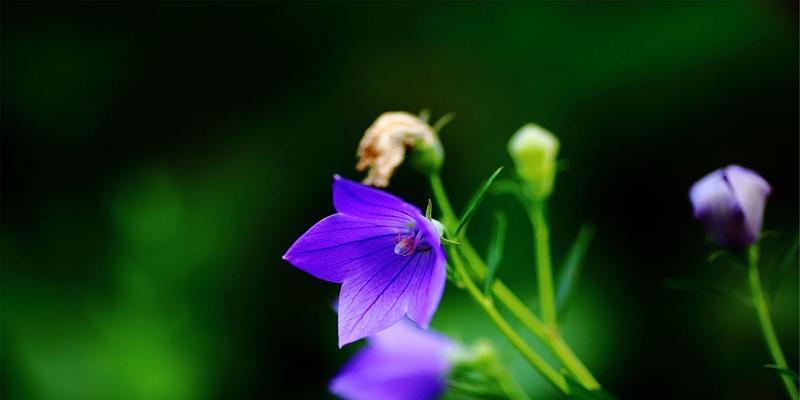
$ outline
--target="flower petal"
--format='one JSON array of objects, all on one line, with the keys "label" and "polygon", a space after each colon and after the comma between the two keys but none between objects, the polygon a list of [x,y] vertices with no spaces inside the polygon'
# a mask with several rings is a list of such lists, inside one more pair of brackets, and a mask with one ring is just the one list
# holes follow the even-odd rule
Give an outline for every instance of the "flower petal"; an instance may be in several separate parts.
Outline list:
[{"label": "flower petal", "polygon": [[433,224],[422,216],[417,219],[417,226],[422,230],[425,237],[425,241],[431,246],[431,252],[434,258],[427,270],[425,279],[419,279],[419,284],[415,289],[408,311],[408,316],[422,328],[427,328],[437,308],[443,293],[446,281],[446,268],[445,270],[446,257],[438,232]]},{"label": "flower petal", "polygon": [[435,399],[444,391],[445,385],[444,377],[422,370],[415,368],[417,363],[415,359],[406,360],[398,359],[382,353],[376,348],[365,348],[354,357],[331,383],[330,388],[331,392],[343,398],[350,400],[414,400]]},{"label": "flower petal", "polygon": [[752,170],[733,165],[712,172],[693,185],[689,195],[694,208],[695,217],[704,223],[711,236],[721,245],[733,247],[744,247],[756,241],[760,233],[762,220],[766,199],[771,190],[768,183]]},{"label": "flower petal", "polygon": [[369,342],[355,357],[350,360],[330,384],[330,391],[344,398],[353,400],[368,399],[401,400],[432,399],[437,397],[445,390],[445,378],[451,367],[447,354],[456,347],[447,337],[434,332],[422,330],[406,319],[402,319],[394,325],[370,337]]},{"label": "flower petal", "polygon": [[435,251],[424,251],[405,257],[394,254],[383,258],[382,263],[374,263],[371,268],[363,268],[345,280],[342,286],[338,305],[339,317],[339,347],[390,327],[404,316],[418,289],[428,286],[437,257]]},{"label": "flower petal", "polygon": [[440,257],[436,257],[434,264],[428,267],[427,276],[426,278],[418,280],[418,284],[408,308],[408,316],[422,328],[428,328],[428,327],[442,297],[446,281],[446,273],[444,255]]},{"label": "flower petal", "polygon": [[[390,327],[372,335],[368,338],[370,345],[381,348],[383,352],[388,353],[403,354],[407,356],[413,356],[420,353],[428,358],[433,355],[439,355],[439,361],[446,361],[444,355],[456,345],[446,336],[437,332],[420,328],[418,325],[408,318],[403,318]],[[440,363],[436,365],[442,368],[447,366]],[[414,349],[413,353],[410,349]]]},{"label": "flower petal", "polygon": [[732,221],[743,218],[741,210],[729,184],[726,180],[722,170],[717,170],[704,177],[692,186],[690,193],[690,199],[694,208],[694,216],[706,225],[707,229],[714,239],[721,243],[726,242],[727,232]]},{"label": "flower petal", "polygon": [[421,215],[421,210],[407,203],[395,196],[385,192],[341,177],[337,175],[334,177],[333,192],[334,206],[339,213],[388,222],[407,223],[413,221],[414,215]]},{"label": "flower petal", "polygon": [[734,194],[740,207],[743,211],[747,230],[751,240],[756,240],[761,228],[766,199],[771,191],[770,185],[760,176],[753,171],[742,167],[733,165],[726,168],[725,173],[733,189]]},{"label": "flower petal", "polygon": [[335,214],[320,221],[311,228],[294,243],[282,258],[296,267],[318,278],[337,283],[341,283],[348,277],[359,271],[370,270],[370,266],[383,260],[388,255],[393,255],[394,239],[401,228],[391,224],[380,224],[384,221],[372,221],[340,214]]}]

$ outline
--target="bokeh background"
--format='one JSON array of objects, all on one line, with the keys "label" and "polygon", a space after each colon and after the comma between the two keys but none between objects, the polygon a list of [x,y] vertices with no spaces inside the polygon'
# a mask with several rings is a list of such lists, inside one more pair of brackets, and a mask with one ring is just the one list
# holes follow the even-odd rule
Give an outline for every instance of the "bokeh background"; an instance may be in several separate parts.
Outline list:
[{"label": "bokeh background", "polygon": [[[462,207],[478,183],[499,165],[511,165],[505,147],[510,134],[526,122],[537,122],[559,135],[568,169],[559,175],[551,206],[555,262],[560,262],[584,220],[598,228],[564,327],[566,336],[600,381],[620,398],[769,399],[784,396],[761,339],[752,310],[722,299],[663,288],[666,278],[698,279],[745,291],[745,274],[722,259],[706,262],[713,248],[691,216],[686,192],[696,178],[732,162],[759,170],[773,185],[764,226],[773,233],[764,245],[764,273],[767,277],[796,238],[798,226],[798,11],[796,2],[526,3],[2,3],[2,397],[8,399],[86,399],[327,398],[326,382],[360,345],[337,349],[334,302],[338,287],[307,276],[279,259],[295,238],[331,211],[331,176],[336,173],[356,179],[354,152],[362,132],[381,112],[392,110],[455,112],[458,117],[442,133],[448,159],[442,176],[456,206]],[[461,340],[492,339],[520,382],[537,400],[558,397],[512,350],[467,297],[449,285],[432,326]],[[474,243],[485,249],[493,209],[504,208],[511,220],[506,255],[499,274],[533,304],[531,230],[512,198],[489,197],[470,228]],[[778,292],[772,312],[785,352],[796,370],[798,361],[798,274],[795,266]],[[389,190],[421,206],[431,195],[422,175],[404,166]]]}]

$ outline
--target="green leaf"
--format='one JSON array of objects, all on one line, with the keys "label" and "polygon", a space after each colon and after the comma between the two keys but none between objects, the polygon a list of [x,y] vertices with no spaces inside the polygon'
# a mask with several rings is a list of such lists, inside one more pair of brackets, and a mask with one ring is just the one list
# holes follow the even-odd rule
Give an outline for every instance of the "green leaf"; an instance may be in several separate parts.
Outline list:
[{"label": "green leaf", "polygon": [[495,196],[499,195],[508,194],[515,198],[521,205],[523,209],[529,212],[530,208],[529,201],[523,189],[519,180],[515,178],[504,178],[500,179],[497,179],[490,190],[490,194]]},{"label": "green leaf", "polygon": [[463,243],[457,241],[442,237],[443,238],[440,238],[442,245],[447,246],[459,246],[463,244]]},{"label": "green leaf", "polygon": [[459,234],[473,216],[494,181],[503,169],[503,167],[499,167],[483,184],[475,193],[470,200],[468,204],[465,212],[461,219],[455,232],[457,238]]},{"label": "green leaf", "polygon": [[800,246],[800,234],[795,239],[792,246],[786,254],[777,270],[771,276],[766,295],[769,302],[771,302],[775,295],[776,295],[781,283],[790,269],[798,265],[797,259],[798,249]]},{"label": "green leaf", "polygon": [[763,367],[774,370],[778,373],[787,376],[792,379],[796,382],[800,381],[800,376],[795,372],[789,369],[780,367],[776,365],[772,364],[767,364]]},{"label": "green leaf", "polygon": [[570,392],[567,396],[569,399],[580,400],[615,400],[615,397],[608,392],[602,389],[589,390],[582,385],[570,374],[564,374],[565,379]]},{"label": "green leaf", "polygon": [[507,228],[507,216],[501,211],[497,211],[495,214],[495,222],[492,229],[491,239],[487,257],[487,274],[485,280],[484,292],[488,297],[496,274],[496,272],[502,260]]},{"label": "green leaf", "polygon": [[666,279],[663,286],[667,289],[689,291],[704,294],[711,297],[722,298],[735,301],[745,305],[749,307],[752,306],[749,297],[738,292],[695,279]]},{"label": "green leaf", "polygon": [[582,269],[583,260],[589,245],[594,235],[594,228],[590,225],[583,224],[560,270],[560,276],[558,285],[556,298],[558,314],[562,319],[565,314],[568,303],[574,288],[575,288]]}]

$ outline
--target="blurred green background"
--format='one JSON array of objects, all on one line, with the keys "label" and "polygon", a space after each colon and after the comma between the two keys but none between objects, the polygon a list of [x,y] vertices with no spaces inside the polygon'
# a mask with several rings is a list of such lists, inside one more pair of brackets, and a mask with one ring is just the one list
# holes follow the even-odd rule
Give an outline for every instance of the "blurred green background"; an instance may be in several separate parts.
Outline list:
[{"label": "blurred green background", "polygon": [[[744,291],[745,274],[722,261],[705,262],[713,249],[692,217],[686,191],[697,178],[729,162],[757,169],[773,186],[764,226],[775,233],[764,245],[764,273],[768,275],[795,238],[798,227],[798,11],[796,2],[528,3],[2,3],[2,397],[9,399],[96,399],[325,398],[327,381],[359,345],[337,350],[334,302],[338,287],[312,278],[279,259],[292,242],[318,219],[333,212],[330,194],[333,173],[356,179],[354,152],[361,134],[382,111],[431,109],[435,116],[452,111],[458,116],[442,133],[448,159],[442,176],[456,206],[461,208],[479,183],[498,165],[511,165],[504,147],[509,136],[526,121],[539,123],[559,136],[568,168],[559,177],[551,207],[555,262],[559,263],[584,220],[598,227],[565,328],[566,337],[602,383],[620,398],[772,399],[784,396],[761,339],[752,310],[725,300],[663,289],[666,278],[700,278]],[[495,331],[483,314],[456,288],[449,285],[432,326],[468,343],[478,338],[492,338],[524,387],[537,399],[558,397]],[[500,275],[533,304],[531,230],[512,198],[488,198],[470,228],[475,245],[485,249],[493,209],[504,208],[510,216],[509,240]],[[798,274],[793,267],[771,310],[787,357],[798,368]],[[389,190],[420,206],[431,196],[422,175],[402,167]]]}]

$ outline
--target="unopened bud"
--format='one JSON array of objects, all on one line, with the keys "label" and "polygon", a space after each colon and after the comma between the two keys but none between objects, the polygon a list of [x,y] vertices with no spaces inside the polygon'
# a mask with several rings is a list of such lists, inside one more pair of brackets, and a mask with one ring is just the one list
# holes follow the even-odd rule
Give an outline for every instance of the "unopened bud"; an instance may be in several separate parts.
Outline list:
[{"label": "unopened bud", "polygon": [[508,144],[508,150],[515,164],[518,174],[527,185],[531,196],[535,199],[542,199],[548,197],[552,191],[556,172],[556,159],[559,148],[559,141],[552,133],[535,124],[527,124],[521,128],[513,135]]}]

